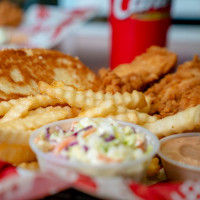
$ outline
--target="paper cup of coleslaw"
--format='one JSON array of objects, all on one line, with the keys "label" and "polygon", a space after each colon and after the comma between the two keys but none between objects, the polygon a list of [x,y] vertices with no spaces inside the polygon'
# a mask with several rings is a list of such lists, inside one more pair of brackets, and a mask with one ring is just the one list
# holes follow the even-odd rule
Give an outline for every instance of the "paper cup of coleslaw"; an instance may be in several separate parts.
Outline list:
[{"label": "paper cup of coleslaw", "polygon": [[63,177],[70,172],[85,174],[91,176],[114,176],[129,177],[136,181],[141,181],[151,159],[159,150],[159,141],[155,135],[142,127],[137,125],[108,118],[74,118],[70,119],[59,121],[46,125],[34,131],[30,139],[30,146],[37,156],[41,170],[46,171],[52,171],[60,175]]}]

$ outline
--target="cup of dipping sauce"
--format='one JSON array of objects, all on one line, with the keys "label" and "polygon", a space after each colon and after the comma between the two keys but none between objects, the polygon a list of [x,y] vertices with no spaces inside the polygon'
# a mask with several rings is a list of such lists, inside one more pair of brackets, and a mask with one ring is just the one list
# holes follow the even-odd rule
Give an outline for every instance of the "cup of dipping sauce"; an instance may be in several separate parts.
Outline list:
[{"label": "cup of dipping sauce", "polygon": [[182,133],[184,134],[179,134],[166,137],[160,140],[160,150],[158,154],[160,157],[168,180],[173,181],[184,181],[189,179],[193,180],[197,180],[200,179],[200,133]]}]

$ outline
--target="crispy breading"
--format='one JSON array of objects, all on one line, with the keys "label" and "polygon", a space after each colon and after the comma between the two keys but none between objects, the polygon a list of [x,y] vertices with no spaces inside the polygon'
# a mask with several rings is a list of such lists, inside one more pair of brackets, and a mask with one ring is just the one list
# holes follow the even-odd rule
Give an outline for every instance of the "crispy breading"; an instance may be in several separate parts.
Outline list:
[{"label": "crispy breading", "polygon": [[16,4],[6,0],[2,0],[0,3],[0,26],[15,26],[13,27],[19,26],[23,19],[23,10],[16,5]]},{"label": "crispy breading", "polygon": [[123,64],[118,66],[112,71],[106,70],[104,69],[99,72],[102,82],[100,89],[104,91],[113,93],[118,92],[131,92],[135,90],[143,91],[148,85],[160,79],[164,75],[170,71],[175,65],[177,61],[177,54],[170,52],[165,48],[160,47],[156,46],[151,46],[146,52],[141,55],[136,57],[130,64]]},{"label": "crispy breading", "polygon": [[141,55],[136,57],[130,64],[123,64],[114,69],[113,72],[120,77],[128,76],[129,75],[133,73],[137,75],[141,75],[146,81],[152,81],[158,78],[158,76],[166,73],[176,64],[177,58],[176,54],[168,51],[166,48],[164,48],[156,46],[150,46],[152,47],[148,48],[146,52]]},{"label": "crispy breading", "polygon": [[176,73],[170,74],[165,76],[161,81],[150,88],[144,93],[152,97],[152,105],[151,114],[159,114],[162,118],[168,116],[173,115],[176,113],[197,105],[200,104],[200,60],[198,56],[194,56],[193,60],[186,62],[178,67]]},{"label": "crispy breading", "polygon": [[20,49],[16,50],[12,49],[0,51],[0,100],[8,100],[13,98],[17,98],[30,95],[34,95],[39,92],[38,88],[37,83],[42,80],[50,84],[54,81],[62,80],[64,83],[75,86],[82,89],[91,89],[95,90],[97,82],[97,76],[90,70],[80,62],[78,58],[75,58],[69,55],[64,54],[57,51],[42,49]]},{"label": "crispy breading", "polygon": [[[108,71],[104,71],[104,75],[103,77],[100,73],[101,78],[99,78],[103,81],[101,81],[100,90],[104,91],[105,92],[109,92],[115,94],[113,93],[119,92],[123,92],[121,93],[128,92],[133,92],[131,91],[136,90],[140,91],[141,90],[142,82],[141,78],[137,75],[133,74],[127,76],[121,77],[121,78],[114,73],[114,72],[107,70]],[[101,73],[102,73],[102,71],[98,72]]]}]

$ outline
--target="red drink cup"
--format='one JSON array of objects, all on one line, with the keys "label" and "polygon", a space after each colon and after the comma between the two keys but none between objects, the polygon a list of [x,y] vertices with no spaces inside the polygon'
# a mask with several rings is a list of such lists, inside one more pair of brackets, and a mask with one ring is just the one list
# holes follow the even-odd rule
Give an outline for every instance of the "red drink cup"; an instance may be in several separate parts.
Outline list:
[{"label": "red drink cup", "polygon": [[145,51],[149,47],[153,45],[165,46],[166,40],[167,31],[171,21],[170,16],[170,8],[171,0],[111,0],[111,5],[110,20],[112,33],[111,34],[111,62],[110,67],[112,69],[123,63],[129,63],[133,60],[135,56],[139,55]]}]

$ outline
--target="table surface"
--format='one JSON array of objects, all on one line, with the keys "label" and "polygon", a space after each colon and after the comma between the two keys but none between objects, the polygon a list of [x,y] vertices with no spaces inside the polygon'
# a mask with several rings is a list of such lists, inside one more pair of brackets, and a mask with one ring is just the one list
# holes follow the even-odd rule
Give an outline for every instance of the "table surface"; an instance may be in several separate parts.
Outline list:
[{"label": "table surface", "polygon": [[40,199],[41,200],[63,200],[61,199],[70,200],[100,200],[99,198],[93,197],[89,195],[74,189],[70,188],[70,189],[65,190],[53,195]]}]

